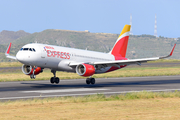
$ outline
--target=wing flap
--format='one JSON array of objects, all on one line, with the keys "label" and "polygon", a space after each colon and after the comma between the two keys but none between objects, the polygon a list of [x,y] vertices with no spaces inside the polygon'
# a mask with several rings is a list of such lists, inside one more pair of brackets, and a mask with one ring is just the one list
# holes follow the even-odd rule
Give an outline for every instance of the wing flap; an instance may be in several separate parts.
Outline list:
[{"label": "wing flap", "polygon": [[158,60],[159,58],[160,57],[156,57],[154,58],[148,58],[138,59],[126,60],[122,60],[110,61],[98,62],[88,63],[90,64],[95,65],[104,64],[108,64],[106,65],[110,64],[108,65],[112,64],[125,65],[134,64],[138,64],[144,62]]}]

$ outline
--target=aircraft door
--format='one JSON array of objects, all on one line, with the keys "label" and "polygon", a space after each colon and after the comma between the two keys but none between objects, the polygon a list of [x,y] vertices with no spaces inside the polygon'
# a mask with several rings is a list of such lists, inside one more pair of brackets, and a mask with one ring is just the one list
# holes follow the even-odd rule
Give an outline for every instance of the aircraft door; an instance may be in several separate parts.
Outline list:
[{"label": "aircraft door", "polygon": [[44,48],[42,49],[41,47],[41,58],[45,58],[46,54],[46,49]]},{"label": "aircraft door", "polygon": [[74,60],[75,62],[76,58],[76,54],[74,53],[72,53],[72,60]]},{"label": "aircraft door", "polygon": [[41,52],[39,61],[38,61],[40,66],[42,67],[46,67],[48,62],[47,57],[46,58],[47,53],[46,49],[40,45],[39,47]]}]

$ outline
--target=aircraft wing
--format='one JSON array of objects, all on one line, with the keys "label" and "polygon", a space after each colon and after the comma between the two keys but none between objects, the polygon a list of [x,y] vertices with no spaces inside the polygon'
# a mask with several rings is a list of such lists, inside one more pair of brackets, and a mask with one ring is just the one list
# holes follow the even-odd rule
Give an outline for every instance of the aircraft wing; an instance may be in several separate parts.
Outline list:
[{"label": "aircraft wing", "polygon": [[[168,57],[172,56],[173,52],[175,48],[176,44],[175,44],[171,51],[171,53],[169,55],[162,57],[145,58],[140,59],[136,59],[122,60],[109,61],[95,62],[91,62],[86,64],[97,65],[99,65],[103,67],[103,66],[106,67],[111,66],[120,67],[120,65],[126,65],[135,64],[142,65],[140,64],[148,61],[154,61],[160,59],[168,58]],[[73,63],[73,62],[68,65],[70,66],[75,66],[80,64],[82,63]]]},{"label": "aircraft wing", "polygon": [[17,60],[15,56],[11,56],[9,55],[11,46],[11,43],[10,43],[5,53],[6,57],[9,58]]}]

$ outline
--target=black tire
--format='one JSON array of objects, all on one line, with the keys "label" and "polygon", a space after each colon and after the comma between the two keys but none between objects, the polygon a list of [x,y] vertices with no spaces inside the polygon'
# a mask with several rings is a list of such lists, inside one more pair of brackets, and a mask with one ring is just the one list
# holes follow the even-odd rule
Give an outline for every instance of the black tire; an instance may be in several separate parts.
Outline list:
[{"label": "black tire", "polygon": [[33,79],[37,78],[36,77],[36,75],[33,75]]},{"label": "black tire", "polygon": [[35,79],[37,77],[34,75],[30,75],[31,80],[32,79]]},{"label": "black tire", "polygon": [[54,77],[51,77],[50,82],[53,84],[55,82]]},{"label": "black tire", "polygon": [[91,78],[90,81],[91,84],[95,84],[95,79],[93,78]]},{"label": "black tire", "polygon": [[88,84],[92,83],[90,82],[90,78],[87,78],[86,81],[87,85]]},{"label": "black tire", "polygon": [[58,77],[55,78],[55,83],[58,84],[59,82],[60,81]]}]

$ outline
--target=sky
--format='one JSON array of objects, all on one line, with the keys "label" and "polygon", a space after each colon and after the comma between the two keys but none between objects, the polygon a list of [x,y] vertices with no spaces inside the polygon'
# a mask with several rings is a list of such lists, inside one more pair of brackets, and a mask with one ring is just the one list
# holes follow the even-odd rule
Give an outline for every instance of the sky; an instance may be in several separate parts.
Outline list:
[{"label": "sky", "polygon": [[132,14],[132,31],[134,35],[140,35],[145,34],[150,35],[154,35],[155,13],[157,16],[157,32],[158,36],[162,36],[166,37],[175,38],[180,37],[180,0],[0,0],[0,32],[4,30],[14,31],[23,30],[30,33],[39,32],[48,29],[53,29],[72,30],[81,31],[88,30],[92,33],[108,33],[119,34],[124,26],[126,24],[130,24],[130,14]]}]

